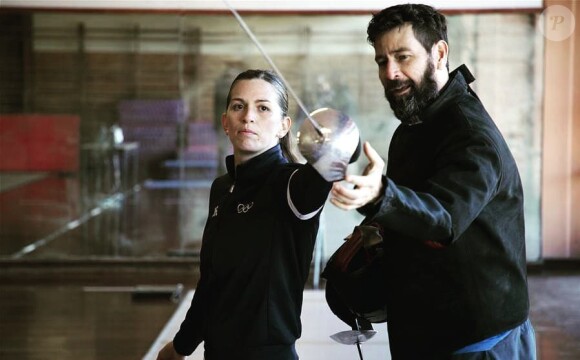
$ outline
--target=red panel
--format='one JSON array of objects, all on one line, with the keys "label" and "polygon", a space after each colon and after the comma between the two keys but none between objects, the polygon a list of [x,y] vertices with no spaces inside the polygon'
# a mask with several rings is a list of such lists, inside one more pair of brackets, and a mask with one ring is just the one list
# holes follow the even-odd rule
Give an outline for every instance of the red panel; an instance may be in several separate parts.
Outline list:
[{"label": "red panel", "polygon": [[0,115],[0,170],[7,171],[77,171],[79,166],[79,131],[80,117],[73,115]]},{"label": "red panel", "polygon": [[61,228],[66,224],[80,216],[80,193],[78,181],[76,177],[50,176],[4,191],[0,192],[0,256],[12,255],[27,245],[45,237]]}]

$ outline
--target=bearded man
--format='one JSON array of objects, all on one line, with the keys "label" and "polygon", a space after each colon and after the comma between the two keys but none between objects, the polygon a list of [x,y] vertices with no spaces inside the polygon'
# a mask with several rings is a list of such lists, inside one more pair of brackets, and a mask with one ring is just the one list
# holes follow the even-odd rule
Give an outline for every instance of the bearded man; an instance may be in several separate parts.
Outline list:
[{"label": "bearded man", "polygon": [[[449,73],[447,28],[445,16],[427,5],[406,4],[386,8],[372,17],[367,30],[368,40],[374,48],[378,74],[390,106],[401,123],[394,134],[389,148],[387,170],[383,176],[385,163],[368,142],[363,148],[370,163],[361,176],[347,175],[346,183],[334,183],[330,202],[345,210],[356,209],[366,216],[363,223],[377,225],[383,237],[385,278],[381,294],[386,293],[386,315],[392,360],[409,359],[535,359],[535,341],[533,329],[528,318],[529,308],[526,267],[523,191],[516,163],[502,135],[469,84],[475,79],[464,65]],[[353,317],[362,315],[352,311]]]}]

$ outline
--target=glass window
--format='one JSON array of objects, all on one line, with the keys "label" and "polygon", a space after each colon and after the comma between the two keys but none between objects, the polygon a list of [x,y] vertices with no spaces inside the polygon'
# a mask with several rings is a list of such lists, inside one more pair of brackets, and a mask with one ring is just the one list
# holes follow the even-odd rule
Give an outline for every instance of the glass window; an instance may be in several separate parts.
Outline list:
[{"label": "glass window", "polygon": [[[22,16],[20,21],[0,23],[14,31],[1,31],[11,60],[2,67],[2,74],[22,73],[0,84],[7,95],[0,104],[5,122],[27,127],[4,132],[13,138],[16,148],[1,157],[27,166],[1,168],[0,256],[10,258],[165,257],[197,255],[208,210],[209,186],[216,175],[224,172],[223,157],[231,151],[218,122],[232,77],[243,69],[271,67],[231,15],[119,14],[60,13],[52,12]],[[535,31],[538,14],[525,13],[449,15],[450,69],[465,62],[477,79],[473,86],[507,139],[517,160],[525,188],[528,253],[530,261],[540,258],[540,119],[543,57],[543,38]],[[384,98],[366,31],[369,15],[251,15],[243,18],[309,111],[327,105],[344,111],[356,120],[363,139],[371,142],[386,157],[390,137],[398,123]],[[329,204],[324,210],[319,255],[329,256],[362,218],[356,213],[338,210]],[[295,132],[304,118],[295,100],[290,99]],[[72,159],[48,168],[45,164],[66,155]],[[366,164],[361,159],[348,170],[358,174]],[[43,122],[22,118],[32,114],[43,116]],[[62,119],[73,115],[78,121]],[[28,157],[16,159],[25,151]]]}]

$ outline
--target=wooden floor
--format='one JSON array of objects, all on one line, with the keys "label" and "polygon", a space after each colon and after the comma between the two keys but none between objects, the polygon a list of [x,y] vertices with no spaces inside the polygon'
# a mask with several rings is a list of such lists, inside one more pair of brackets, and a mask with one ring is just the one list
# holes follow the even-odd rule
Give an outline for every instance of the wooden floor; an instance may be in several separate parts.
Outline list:
[{"label": "wooden floor", "polygon": [[537,341],[538,359],[549,360],[580,360],[580,266],[566,271],[561,271],[536,274],[532,273],[529,278],[529,287],[531,306],[531,318],[535,328]]},{"label": "wooden floor", "polygon": [[14,287],[1,287],[0,304],[0,359],[37,360],[43,359],[76,360],[115,360],[140,359],[155,338],[177,306],[167,299],[151,299],[135,300],[130,292],[107,292],[85,291],[82,287],[54,286]]}]

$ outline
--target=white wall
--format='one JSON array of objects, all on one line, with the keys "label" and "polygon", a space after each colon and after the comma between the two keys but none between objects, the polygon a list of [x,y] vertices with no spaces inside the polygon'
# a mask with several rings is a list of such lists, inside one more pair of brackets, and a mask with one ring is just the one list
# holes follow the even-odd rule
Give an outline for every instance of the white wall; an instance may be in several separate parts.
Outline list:
[{"label": "white wall", "polygon": [[[132,0],[69,0],[65,1],[59,0],[3,0],[0,5],[2,7],[51,8],[66,9],[106,9],[110,10],[131,9],[154,10],[198,10],[202,11],[209,10],[228,10],[227,2],[218,0],[158,0],[154,1]],[[405,3],[409,1],[385,0],[369,0],[347,1],[323,0],[229,0],[229,4],[237,10],[252,11],[355,11],[376,10],[400,3]],[[431,0],[422,2],[443,10],[477,10],[500,9],[537,9],[542,7],[542,0]]]}]

